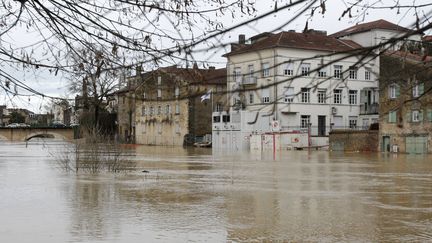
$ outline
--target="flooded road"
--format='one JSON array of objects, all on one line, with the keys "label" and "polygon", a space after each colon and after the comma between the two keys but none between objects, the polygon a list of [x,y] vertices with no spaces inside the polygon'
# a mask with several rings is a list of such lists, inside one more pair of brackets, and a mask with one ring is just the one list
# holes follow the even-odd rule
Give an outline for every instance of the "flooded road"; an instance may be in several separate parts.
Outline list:
[{"label": "flooded road", "polygon": [[371,154],[340,154],[321,151],[284,151],[274,161],[272,154],[213,152],[209,149],[191,149],[137,146],[126,148],[130,158],[136,162],[136,170],[131,172],[95,174],[66,172],[60,168],[54,152],[67,146],[59,141],[37,140],[28,144],[0,142],[0,242],[251,242],[274,241],[343,242],[407,242],[432,242],[432,157],[422,156]]}]

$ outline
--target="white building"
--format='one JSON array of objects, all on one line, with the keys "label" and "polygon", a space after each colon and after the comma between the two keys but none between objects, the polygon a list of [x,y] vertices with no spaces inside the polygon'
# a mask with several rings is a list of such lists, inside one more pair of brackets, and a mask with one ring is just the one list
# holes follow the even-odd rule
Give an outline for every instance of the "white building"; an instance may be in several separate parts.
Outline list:
[{"label": "white building", "polygon": [[422,39],[422,35],[414,32],[413,30],[400,26],[382,19],[379,20],[356,25],[333,34],[330,36],[343,40],[349,40],[354,41],[364,47],[368,47],[382,45],[383,43],[387,43],[380,48],[381,50],[384,49],[391,51],[399,50],[402,48],[408,48],[409,45],[419,45]]},{"label": "white building", "polygon": [[[328,132],[334,128],[352,128],[364,125],[360,122],[372,123],[364,118],[360,118],[360,104],[368,101],[371,106],[378,101],[377,82],[376,75],[379,69],[378,60],[373,58],[362,59],[361,56],[353,56],[348,53],[362,47],[358,44],[349,40],[339,40],[333,37],[327,36],[325,32],[312,30],[306,33],[284,32],[275,34],[265,33],[252,37],[247,44],[243,35],[239,37],[239,44],[234,44],[230,53],[225,55],[228,59],[227,69],[229,76],[227,86],[229,93],[231,107],[224,120],[228,122],[213,125],[213,146],[217,148],[232,147],[245,150],[249,146],[248,139],[253,133],[284,132],[308,132],[311,137],[309,146],[318,146],[328,144]],[[220,115],[216,112],[214,116]]]},{"label": "white building", "polygon": [[[233,44],[229,53],[225,54],[228,60],[227,67],[230,110],[226,112],[217,112],[213,114],[215,118],[213,125],[213,148],[249,149],[249,139],[252,134],[308,132],[309,136],[308,146],[319,146],[328,144],[328,134],[331,129],[367,129],[370,124],[378,122],[378,93],[379,62],[378,49],[371,52],[358,52],[363,47],[370,47],[406,35],[410,30],[383,20],[373,22],[357,25],[329,36],[323,31],[310,30],[304,33],[297,33],[293,31],[276,33],[263,33],[253,37],[247,42],[244,35],[239,35],[239,44]],[[392,45],[383,45],[379,50],[401,48],[404,42],[398,41]],[[404,39],[411,43],[421,40],[421,35],[413,35]]]}]

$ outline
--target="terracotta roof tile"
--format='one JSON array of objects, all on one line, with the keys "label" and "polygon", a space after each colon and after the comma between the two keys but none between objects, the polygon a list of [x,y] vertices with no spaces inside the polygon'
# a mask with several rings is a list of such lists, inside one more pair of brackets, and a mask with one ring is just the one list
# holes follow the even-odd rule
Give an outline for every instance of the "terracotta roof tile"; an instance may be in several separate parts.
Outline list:
[{"label": "terracotta roof tile", "polygon": [[335,37],[340,37],[349,35],[357,33],[365,32],[374,29],[379,29],[392,30],[404,32],[410,32],[411,30],[406,28],[387,21],[382,19],[374,21],[356,25],[330,35],[330,36]]},{"label": "terracotta roof tile", "polygon": [[248,52],[255,51],[277,47],[301,49],[323,51],[333,51],[340,52],[352,50],[363,47],[353,41],[341,40],[328,36],[324,34],[310,33],[282,32],[276,34],[269,34],[268,37],[257,41],[251,44],[238,46],[234,45],[234,47],[231,52],[227,53],[222,56],[228,56]]},{"label": "terracotta roof tile", "polygon": [[423,41],[428,42],[432,42],[432,35],[427,35],[429,36],[424,36],[422,39]]},{"label": "terracotta roof tile", "polygon": [[392,57],[402,58],[407,59],[414,61],[427,63],[431,63],[432,61],[432,56],[428,56],[415,54],[409,52],[403,51],[386,51],[384,54],[384,55]]},{"label": "terracotta roof tile", "polygon": [[159,71],[163,71],[167,74],[177,76],[191,84],[201,83],[210,84],[226,84],[227,78],[226,68],[219,68],[221,69],[211,68],[207,69],[187,68],[167,67],[165,68],[160,68]]}]

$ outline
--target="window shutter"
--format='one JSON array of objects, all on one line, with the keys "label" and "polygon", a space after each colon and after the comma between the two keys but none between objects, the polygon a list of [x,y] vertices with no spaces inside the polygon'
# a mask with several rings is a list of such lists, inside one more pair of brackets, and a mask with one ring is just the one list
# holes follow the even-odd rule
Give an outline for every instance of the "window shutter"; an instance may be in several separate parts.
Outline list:
[{"label": "window shutter", "polygon": [[[360,103],[362,104],[367,102],[367,90],[361,90],[361,94],[360,98],[361,96],[360,100],[361,98]],[[389,90],[389,96],[390,98],[391,89],[390,87]]]},{"label": "window shutter", "polygon": [[393,123],[397,120],[395,120],[396,116],[396,112],[392,111],[390,111],[389,114],[389,123]]},{"label": "window shutter", "polygon": [[[391,85],[389,86],[388,87],[388,98],[392,98],[391,93],[392,89],[392,85]],[[363,99],[364,93],[363,89],[362,92],[362,96],[361,94],[362,99],[361,103],[364,103]]]},{"label": "window shutter", "polygon": [[400,93],[400,86],[398,85],[395,86],[396,90],[396,97],[399,97]]},{"label": "window shutter", "polygon": [[422,95],[424,92],[424,83],[420,83],[418,87],[419,93],[419,95]]},{"label": "window shutter", "polygon": [[428,109],[427,112],[428,121],[432,122],[432,110],[430,109]]},{"label": "window shutter", "polygon": [[419,113],[419,121],[422,122],[423,122],[423,110],[420,110]]},{"label": "window shutter", "polygon": [[388,118],[388,122],[391,123],[396,123],[397,113],[396,111],[390,111],[388,115],[389,116]]}]

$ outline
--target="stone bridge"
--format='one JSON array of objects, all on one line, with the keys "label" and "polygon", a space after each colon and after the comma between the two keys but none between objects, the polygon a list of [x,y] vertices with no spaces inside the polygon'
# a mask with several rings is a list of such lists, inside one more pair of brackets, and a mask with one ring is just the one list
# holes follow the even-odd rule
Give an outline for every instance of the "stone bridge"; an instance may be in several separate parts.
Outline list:
[{"label": "stone bridge", "polygon": [[25,128],[12,128],[0,127],[0,140],[15,141],[20,141],[24,142],[29,140],[33,138],[51,138],[62,139],[66,141],[72,141],[74,138],[74,129],[69,127],[65,128],[59,128],[47,127],[35,128],[31,127]]}]

